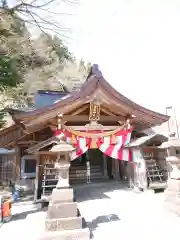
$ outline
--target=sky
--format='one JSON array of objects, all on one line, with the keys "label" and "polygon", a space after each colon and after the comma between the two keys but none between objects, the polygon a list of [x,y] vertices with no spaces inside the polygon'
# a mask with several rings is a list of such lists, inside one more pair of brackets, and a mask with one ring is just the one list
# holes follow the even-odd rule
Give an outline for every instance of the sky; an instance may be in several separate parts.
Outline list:
[{"label": "sky", "polygon": [[165,113],[167,106],[172,106],[176,108],[176,113],[180,118],[180,109],[178,105],[180,70],[180,0],[77,0],[79,4],[71,6],[58,4],[56,0],[56,6],[52,6],[52,10],[57,12],[72,13],[72,16],[68,16],[57,15],[56,20],[63,25],[71,29],[71,34],[72,38],[69,42],[70,51],[74,52],[76,57],[85,59],[98,64],[106,80],[121,93],[132,100],[143,106],[160,112]]},{"label": "sky", "polygon": [[174,106],[178,115],[180,115],[180,109],[178,109],[178,102],[180,71],[180,29],[179,25],[180,21],[180,1],[176,0],[95,0],[82,0],[81,4],[76,10],[78,14],[74,17],[72,25],[72,33],[75,39],[71,44],[71,49],[79,58],[83,57],[90,60],[93,63],[98,63],[107,81],[111,83],[118,91],[140,104],[151,109],[165,113],[167,106]]}]

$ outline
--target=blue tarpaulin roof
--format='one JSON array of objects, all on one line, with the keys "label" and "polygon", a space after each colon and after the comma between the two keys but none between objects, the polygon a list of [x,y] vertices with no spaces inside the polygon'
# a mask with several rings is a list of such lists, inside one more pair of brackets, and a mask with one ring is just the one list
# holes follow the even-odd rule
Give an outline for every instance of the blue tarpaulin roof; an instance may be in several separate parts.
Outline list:
[{"label": "blue tarpaulin roof", "polygon": [[35,107],[36,109],[39,108],[46,106],[51,105],[58,101],[58,100],[62,99],[68,95],[70,93],[65,92],[51,91],[49,91],[39,90],[35,97]]},{"label": "blue tarpaulin roof", "polygon": [[68,92],[50,91],[42,90],[38,90],[37,94],[35,96],[34,103],[32,107],[26,107],[20,108],[22,107],[14,108],[14,110],[21,112],[21,111],[25,112],[29,112],[37,109],[40,108],[52,105],[59,101],[60,101],[70,96],[70,93]]}]

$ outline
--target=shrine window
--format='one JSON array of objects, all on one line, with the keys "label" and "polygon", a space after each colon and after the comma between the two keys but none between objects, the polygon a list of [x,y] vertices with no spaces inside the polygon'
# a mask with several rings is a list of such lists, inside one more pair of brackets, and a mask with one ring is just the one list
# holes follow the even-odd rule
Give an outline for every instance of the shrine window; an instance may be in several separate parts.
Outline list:
[{"label": "shrine window", "polygon": [[179,156],[180,154],[180,148],[178,149],[176,149],[176,155]]},{"label": "shrine window", "polygon": [[36,160],[34,156],[32,155],[26,155],[22,157],[21,160],[21,178],[34,178],[36,173]]}]

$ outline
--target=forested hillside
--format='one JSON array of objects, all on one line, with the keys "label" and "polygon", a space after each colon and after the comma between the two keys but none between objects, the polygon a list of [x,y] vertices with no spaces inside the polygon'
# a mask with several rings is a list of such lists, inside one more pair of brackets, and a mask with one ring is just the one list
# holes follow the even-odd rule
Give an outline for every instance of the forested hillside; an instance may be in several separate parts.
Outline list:
[{"label": "forested hillside", "polygon": [[[75,58],[66,45],[61,39],[59,35],[53,34],[52,35],[48,34],[44,31],[36,38],[32,38],[28,30],[24,20],[19,17],[18,13],[10,11],[4,7],[0,7],[0,89],[1,93],[0,98],[0,108],[3,109],[8,106],[9,102],[18,102],[23,103],[26,105],[32,103],[32,98],[36,91],[40,89],[55,90],[61,90],[64,85],[70,91],[72,90],[74,82],[82,83],[90,68],[90,63],[85,63],[83,59],[78,63]],[[0,113],[0,123],[3,115]],[[5,123],[0,124],[0,128]]]}]

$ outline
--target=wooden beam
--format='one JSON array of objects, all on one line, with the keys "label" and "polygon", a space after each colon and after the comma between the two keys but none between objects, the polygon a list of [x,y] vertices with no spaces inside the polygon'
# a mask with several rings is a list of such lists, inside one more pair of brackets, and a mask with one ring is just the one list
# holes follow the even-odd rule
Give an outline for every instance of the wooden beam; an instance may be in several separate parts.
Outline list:
[{"label": "wooden beam", "polygon": [[[87,115],[74,115],[76,116],[68,115],[64,115],[63,117],[63,121],[74,122],[85,122],[87,121],[88,123],[89,119],[89,116]],[[125,121],[125,117],[121,116],[102,116],[101,114],[100,119],[100,123],[101,121],[104,122],[112,122]]]},{"label": "wooden beam", "polygon": [[[101,130],[106,130],[104,131],[109,130],[113,130],[120,127],[122,125],[113,125],[115,126],[112,125],[110,126],[103,126],[102,125]],[[68,126],[74,130],[81,131],[87,131],[87,127],[85,125],[81,126]],[[55,126],[53,125],[49,126],[52,128],[50,129],[55,129]]]},{"label": "wooden beam", "polygon": [[[35,132],[39,131],[48,127],[47,125],[42,125],[44,124],[40,125],[32,126],[30,129],[26,130],[28,129],[23,130],[24,135],[18,138],[17,137],[13,140],[8,143],[3,147],[6,147],[15,146],[16,144],[20,144],[19,143],[22,139],[28,135],[33,134]],[[27,143],[23,143],[21,144],[25,144]],[[32,141],[34,140],[29,140]]]},{"label": "wooden beam", "polygon": [[38,141],[29,140],[27,141],[17,141],[18,145],[29,144],[29,145],[38,143]]},{"label": "wooden beam", "polygon": [[45,154],[52,155],[57,155],[58,153],[57,152],[45,151],[40,151],[35,154],[39,155],[37,154],[42,155],[47,155]]},{"label": "wooden beam", "polygon": [[111,116],[116,116],[116,115],[112,113],[112,112],[107,109],[103,107],[102,106],[100,110],[105,113]]},{"label": "wooden beam", "polygon": [[88,108],[90,106],[86,105],[84,106],[83,106],[72,113],[73,117],[74,116],[82,112]]},{"label": "wooden beam", "polygon": [[[101,130],[114,130],[120,127],[120,125],[116,125],[114,126],[105,126],[101,127]],[[85,126],[69,126],[74,130],[82,131],[80,130],[84,131],[87,131],[87,127]]]},{"label": "wooden beam", "polygon": [[32,134],[39,131],[48,127],[47,124],[48,123],[43,123],[45,124],[40,124],[32,126],[31,127],[31,131],[27,131],[29,130],[25,129],[24,132],[27,136],[28,135]]}]

